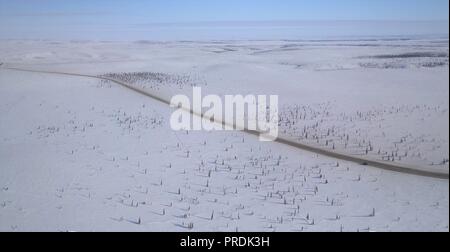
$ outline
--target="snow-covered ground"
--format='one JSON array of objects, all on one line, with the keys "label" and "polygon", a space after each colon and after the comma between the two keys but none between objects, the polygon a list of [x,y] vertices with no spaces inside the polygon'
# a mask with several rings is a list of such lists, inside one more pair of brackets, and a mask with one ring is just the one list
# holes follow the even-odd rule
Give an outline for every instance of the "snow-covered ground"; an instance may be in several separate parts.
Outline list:
[{"label": "snow-covered ground", "polygon": [[275,94],[280,96],[282,135],[300,141],[348,153],[391,162],[399,162],[448,171],[449,135],[448,39],[418,40],[371,40],[313,41],[107,42],[74,41],[70,42],[44,41],[0,41],[0,145],[0,230],[119,231],[421,231],[448,231],[448,180],[444,180],[396,173],[329,158],[276,143],[263,143],[253,136],[240,132],[175,132],[170,129],[169,120],[172,110],[166,105],[120,86],[90,78],[23,72],[1,69],[6,66],[97,75],[110,75],[168,98],[177,93],[191,94],[193,85],[201,86],[205,94]]}]

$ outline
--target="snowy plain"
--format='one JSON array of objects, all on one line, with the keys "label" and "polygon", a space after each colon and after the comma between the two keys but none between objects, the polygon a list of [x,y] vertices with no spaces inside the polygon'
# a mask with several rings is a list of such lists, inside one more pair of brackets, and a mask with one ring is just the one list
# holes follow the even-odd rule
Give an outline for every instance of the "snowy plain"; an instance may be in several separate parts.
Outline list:
[{"label": "snowy plain", "polygon": [[[169,120],[172,110],[166,105],[112,83],[89,78],[14,71],[3,67],[113,76],[167,98],[180,93],[191,95],[193,85],[201,86],[206,94],[274,94],[280,97],[281,133],[285,136],[322,147],[391,162],[398,162],[449,171],[448,38],[428,39],[395,39],[255,41],[189,41],[167,42],[139,41],[130,42],[86,41],[0,40],[0,137],[0,230],[5,231],[448,231],[448,180],[402,174],[329,158],[276,143],[263,143],[253,136],[240,132],[175,132],[170,129]],[[165,76],[165,82],[155,77],[155,73]]]}]

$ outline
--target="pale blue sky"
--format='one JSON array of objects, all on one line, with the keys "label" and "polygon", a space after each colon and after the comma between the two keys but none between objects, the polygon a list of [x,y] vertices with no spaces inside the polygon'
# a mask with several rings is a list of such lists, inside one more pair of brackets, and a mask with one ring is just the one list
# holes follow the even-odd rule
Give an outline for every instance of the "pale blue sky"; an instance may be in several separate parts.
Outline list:
[{"label": "pale blue sky", "polygon": [[[0,38],[75,38],[79,37],[92,38],[109,38],[114,31],[120,31],[126,34],[132,32],[133,37],[139,37],[138,31],[146,32],[142,27],[159,23],[183,23],[221,21],[262,21],[285,20],[385,20],[422,20],[444,20],[448,25],[448,18],[449,0],[443,0],[149,0],[145,1],[133,0],[0,0]],[[167,35],[171,32],[166,29],[162,32]],[[143,39],[147,36],[142,34]]]}]

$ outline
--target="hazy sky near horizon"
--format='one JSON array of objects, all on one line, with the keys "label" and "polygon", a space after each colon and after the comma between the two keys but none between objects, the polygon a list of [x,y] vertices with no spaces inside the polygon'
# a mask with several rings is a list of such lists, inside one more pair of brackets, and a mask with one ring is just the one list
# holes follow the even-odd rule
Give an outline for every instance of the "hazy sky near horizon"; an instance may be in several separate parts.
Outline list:
[{"label": "hazy sky near horizon", "polygon": [[[138,38],[146,39],[150,33],[155,37],[182,38],[182,33],[178,29],[163,27],[155,30],[155,24],[165,23],[190,24],[197,22],[239,21],[309,20],[321,21],[340,20],[377,20],[418,21],[441,20],[440,27],[436,28],[435,22],[427,27],[422,23],[417,29],[434,33],[448,29],[448,18],[449,0],[146,0],[46,0],[0,0],[0,38],[34,38],[113,39],[118,36],[114,32]],[[318,27],[304,27],[294,30],[290,24],[290,33],[298,34],[311,32]],[[363,29],[369,35],[369,31],[373,26],[362,26],[358,27],[345,25],[337,29],[348,29]],[[269,30],[277,36],[286,36],[289,32],[283,27],[284,32]],[[237,24],[235,29],[240,29],[240,35],[244,35],[251,30],[244,31]],[[202,29],[203,34],[218,33],[217,29],[213,29],[208,32]],[[399,33],[405,30],[404,25],[397,27]],[[225,37],[233,34],[228,26]],[[379,33],[383,28],[377,26],[375,33]],[[189,34],[183,29],[186,35],[193,35],[194,30],[190,30]],[[391,34],[395,34],[391,27],[387,27]],[[263,33],[260,28],[258,32]],[[285,22],[281,26],[286,26]]]}]

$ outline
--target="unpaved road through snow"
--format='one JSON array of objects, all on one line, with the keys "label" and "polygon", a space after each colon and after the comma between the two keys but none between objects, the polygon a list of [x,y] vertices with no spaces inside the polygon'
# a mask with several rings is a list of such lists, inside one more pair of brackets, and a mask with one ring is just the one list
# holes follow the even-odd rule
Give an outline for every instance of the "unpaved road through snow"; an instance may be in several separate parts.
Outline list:
[{"label": "unpaved road through snow", "polygon": [[[428,167],[422,167],[392,162],[388,162],[355,156],[343,153],[337,151],[320,148],[282,137],[278,137],[275,141],[282,144],[288,145],[292,147],[312,152],[318,154],[338,159],[386,170],[409,174],[444,179],[449,179],[449,172],[447,167],[441,169]],[[12,67],[1,67],[4,69],[18,71],[52,74],[74,76],[99,79],[113,82],[131,90],[156,100],[165,104],[170,105],[170,101],[164,98],[151,93],[149,91],[138,88],[124,82],[110,78],[84,74],[64,72],[27,69]],[[194,115],[202,117],[204,116],[201,112],[192,110],[191,108],[181,108]],[[261,132],[244,129],[243,131],[249,134],[259,136]],[[225,121],[215,121],[224,125],[232,125]]]}]

